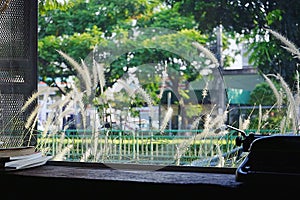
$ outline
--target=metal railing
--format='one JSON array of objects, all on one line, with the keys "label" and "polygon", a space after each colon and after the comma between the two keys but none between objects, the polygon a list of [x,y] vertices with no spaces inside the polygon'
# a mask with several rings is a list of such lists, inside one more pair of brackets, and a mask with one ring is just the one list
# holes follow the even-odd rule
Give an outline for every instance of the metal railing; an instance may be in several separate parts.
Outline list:
[{"label": "metal railing", "polygon": [[[232,131],[225,135],[201,137],[202,130],[197,130],[192,132],[189,130],[190,135],[185,135],[186,131],[181,130],[161,133],[153,131],[134,131],[112,130],[96,132],[85,130],[69,130],[62,131],[58,134],[52,134],[45,137],[39,136],[38,141],[38,146],[49,155],[52,155],[58,159],[70,161],[100,162],[113,163],[161,164],[168,165],[189,165],[194,162],[204,160],[206,161],[213,158],[221,156],[225,157],[225,165],[230,166],[235,165],[233,157],[238,155],[237,147],[235,144],[236,133]],[[201,165],[212,166],[211,161]]]}]

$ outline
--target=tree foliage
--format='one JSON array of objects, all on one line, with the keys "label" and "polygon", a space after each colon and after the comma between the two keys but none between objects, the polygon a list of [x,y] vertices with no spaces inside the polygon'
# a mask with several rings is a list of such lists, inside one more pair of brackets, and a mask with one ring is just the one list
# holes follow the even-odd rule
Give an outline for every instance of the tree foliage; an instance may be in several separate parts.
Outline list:
[{"label": "tree foliage", "polygon": [[[298,19],[299,1],[293,0],[288,2],[264,0],[256,1],[243,0],[237,1],[229,0],[207,1],[179,0],[156,0],[152,1],[142,0],[127,0],[123,1],[113,0],[106,1],[92,0],[88,1],[80,0],[59,1],[55,0],[39,1],[39,78],[50,85],[56,85],[55,78],[60,77],[60,81],[66,81],[69,77],[77,74],[57,53],[56,50],[62,50],[79,61],[89,55],[96,45],[100,45],[104,48],[115,48],[113,41],[118,40],[123,42],[127,49],[137,46],[137,42],[129,41],[133,30],[137,29],[155,27],[162,27],[166,29],[177,31],[178,33],[162,37],[160,46],[167,42],[169,47],[191,49],[189,41],[183,39],[191,36],[194,40],[209,47],[215,54],[216,50],[216,28],[221,24],[224,28],[222,40],[224,50],[230,46],[227,38],[235,38],[238,43],[243,42],[248,45],[248,50],[251,64],[259,69],[264,74],[272,73],[281,74],[293,89],[294,80],[293,73],[298,69],[297,64],[293,57],[281,47],[280,43],[266,32],[264,26],[282,33],[297,45],[300,46]],[[132,52],[125,53],[112,63],[110,68],[106,72],[107,79],[109,87],[131,67],[151,62],[162,63],[168,61],[169,65],[178,55],[172,54],[168,51],[158,53],[154,48],[144,48],[135,51],[133,59],[128,60],[128,56],[132,55]],[[186,80],[191,81],[197,78],[191,67],[185,74]],[[225,67],[230,65],[232,58],[227,57],[224,61]],[[145,47],[149,41],[145,40],[139,40]],[[171,67],[181,69],[174,62]]]}]

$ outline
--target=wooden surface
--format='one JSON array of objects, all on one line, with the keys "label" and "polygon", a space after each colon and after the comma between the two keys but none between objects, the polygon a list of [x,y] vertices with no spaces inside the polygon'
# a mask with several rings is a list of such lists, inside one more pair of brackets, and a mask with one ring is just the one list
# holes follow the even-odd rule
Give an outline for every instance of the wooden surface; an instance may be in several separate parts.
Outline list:
[{"label": "wooden surface", "polygon": [[219,169],[180,167],[171,167],[157,168],[157,166],[117,165],[91,164],[54,162],[50,161],[46,165],[30,169],[2,172],[0,173],[1,187],[2,191],[10,191],[10,197],[15,195],[16,199],[20,195],[32,194],[32,191],[48,191],[44,195],[48,197],[57,197],[58,193],[62,193],[66,194],[71,198],[75,198],[81,196],[90,197],[94,197],[98,195],[111,196],[119,195],[126,197],[141,195],[148,198],[156,198],[159,196],[166,196],[170,199],[178,199],[206,195],[211,195],[217,197],[231,196],[231,199],[247,197],[255,197],[258,193],[270,195],[276,194],[276,197],[285,196],[296,191],[293,187],[284,187],[287,183],[275,184],[271,186],[259,183],[250,183],[237,182],[235,179],[234,169]]},{"label": "wooden surface", "polygon": [[235,181],[235,175],[231,173],[226,174],[222,173],[211,173],[205,172],[201,173],[197,173],[197,171],[187,170],[180,170],[180,166],[176,172],[175,168],[169,168],[170,170],[166,168],[154,167],[150,167],[143,169],[143,165],[138,168],[131,168],[132,165],[125,167],[127,165],[118,165],[114,164],[108,165],[80,165],[70,166],[69,164],[65,165],[60,165],[56,163],[54,164],[48,164],[42,167],[25,170],[15,171],[14,174],[19,175],[25,176],[44,177],[62,178],[83,179],[94,180],[125,181],[151,183],[174,184],[210,184],[221,185],[227,187],[235,187],[241,184]]}]

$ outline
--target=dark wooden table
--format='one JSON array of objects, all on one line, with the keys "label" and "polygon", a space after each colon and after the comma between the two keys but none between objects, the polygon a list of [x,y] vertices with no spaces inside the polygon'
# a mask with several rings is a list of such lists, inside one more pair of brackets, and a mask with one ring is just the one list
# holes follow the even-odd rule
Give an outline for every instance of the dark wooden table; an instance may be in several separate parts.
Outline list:
[{"label": "dark wooden table", "polygon": [[27,169],[11,171],[2,171],[0,177],[2,194],[9,194],[9,198],[30,195],[37,195],[40,199],[42,194],[45,198],[51,197],[55,198],[62,194],[66,195],[70,198],[85,197],[98,197],[104,196],[134,198],[154,198],[166,196],[169,199],[179,199],[192,197],[197,198],[204,196],[218,197],[243,198],[256,197],[263,194],[265,195],[288,196],[298,190],[298,184],[295,185],[282,182],[277,183],[271,182],[255,182],[248,183],[236,181],[235,169],[213,168],[183,167],[168,166],[164,167],[132,165],[113,164],[81,163],[48,161],[46,165],[38,167]]}]

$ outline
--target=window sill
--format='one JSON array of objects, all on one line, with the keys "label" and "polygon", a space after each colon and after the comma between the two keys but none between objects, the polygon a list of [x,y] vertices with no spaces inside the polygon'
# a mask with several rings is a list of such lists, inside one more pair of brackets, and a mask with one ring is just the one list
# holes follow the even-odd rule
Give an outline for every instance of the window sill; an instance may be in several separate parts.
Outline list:
[{"label": "window sill", "polygon": [[[1,188],[2,191],[11,191],[10,195],[20,195],[24,196],[28,191],[36,190],[41,191],[46,190],[53,191],[44,195],[57,195],[57,192],[67,192],[70,197],[84,194],[86,196],[99,194],[104,195],[132,195],[136,193],[141,193],[146,197],[157,197],[157,195],[168,195],[168,198],[186,197],[188,195],[211,195],[215,196],[242,195],[257,195],[256,190],[275,193],[286,194],[285,191],[296,191],[291,187],[285,187],[287,182],[272,184],[271,191],[264,185],[257,182],[253,183],[236,182],[235,172],[235,168],[213,168],[170,166],[159,168],[153,166],[118,164],[82,163],[66,162],[49,161],[46,165],[34,168],[21,170],[0,172]],[[274,190],[274,186],[280,188],[280,190]],[[31,189],[27,189],[29,185]]]}]

